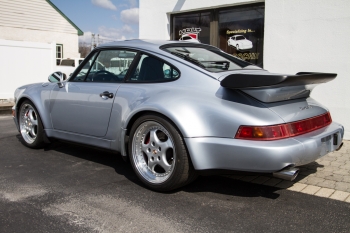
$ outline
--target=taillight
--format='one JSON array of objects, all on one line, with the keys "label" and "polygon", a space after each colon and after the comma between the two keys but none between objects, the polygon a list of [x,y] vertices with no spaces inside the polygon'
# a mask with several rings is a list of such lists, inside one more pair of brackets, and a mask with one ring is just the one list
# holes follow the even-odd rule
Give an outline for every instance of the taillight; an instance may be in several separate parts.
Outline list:
[{"label": "taillight", "polygon": [[299,121],[284,124],[268,126],[240,126],[236,134],[235,138],[239,139],[254,140],[276,140],[295,136],[307,133],[324,127],[331,124],[332,120],[329,111],[327,113],[311,118]]}]

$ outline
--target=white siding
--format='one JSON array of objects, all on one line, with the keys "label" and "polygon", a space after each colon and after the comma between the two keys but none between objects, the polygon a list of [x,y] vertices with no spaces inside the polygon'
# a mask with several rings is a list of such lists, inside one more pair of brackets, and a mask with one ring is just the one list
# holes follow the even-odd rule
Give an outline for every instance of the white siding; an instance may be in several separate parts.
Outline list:
[{"label": "white siding", "polygon": [[72,26],[70,22],[59,13],[45,0],[0,0],[0,39],[3,39],[11,41],[21,41],[28,42],[51,43],[54,41],[58,44],[63,44],[63,57],[80,57],[78,50],[78,32],[76,28]]},{"label": "white siding", "polygon": [[36,30],[19,28],[8,27],[4,27],[0,26],[0,39],[11,38],[8,40],[23,41],[33,42],[48,43],[52,43],[52,41],[56,41],[57,44],[63,44],[63,55],[65,58],[70,57],[80,57],[78,50],[78,34],[69,34],[60,32]]},{"label": "white siding", "polygon": [[49,75],[54,70],[55,64],[54,62],[56,43],[54,42],[50,44],[46,43],[39,43],[19,41],[0,40],[0,62],[1,66],[0,83],[0,99],[8,99],[13,97],[15,89],[26,84],[41,82],[46,82]]},{"label": "white siding", "polygon": [[[73,34],[77,34],[77,30],[45,0],[0,0],[0,26],[18,28],[38,30],[47,31],[52,31]],[[2,38],[5,39],[12,39],[10,38]]]}]

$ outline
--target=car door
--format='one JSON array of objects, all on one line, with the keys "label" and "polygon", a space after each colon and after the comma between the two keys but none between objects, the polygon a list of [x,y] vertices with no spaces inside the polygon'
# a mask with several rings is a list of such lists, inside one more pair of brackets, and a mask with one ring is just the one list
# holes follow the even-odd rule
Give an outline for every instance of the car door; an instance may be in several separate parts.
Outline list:
[{"label": "car door", "polygon": [[[131,52],[124,50],[104,50],[102,51],[97,51],[89,56],[84,62],[79,71],[74,74],[70,79],[61,86],[57,85],[51,92],[50,97],[50,111],[53,128],[57,130],[98,137],[105,137],[109,123],[112,108],[116,93],[120,85],[124,80],[116,70],[128,69],[137,52]],[[111,67],[111,59],[120,58],[119,69],[115,69],[115,67]]]}]

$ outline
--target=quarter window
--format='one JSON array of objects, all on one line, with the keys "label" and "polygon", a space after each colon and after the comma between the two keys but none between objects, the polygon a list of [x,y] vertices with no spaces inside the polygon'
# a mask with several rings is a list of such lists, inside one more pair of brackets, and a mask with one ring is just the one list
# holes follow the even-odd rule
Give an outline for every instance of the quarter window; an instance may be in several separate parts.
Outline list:
[{"label": "quarter window", "polygon": [[143,54],[141,57],[137,66],[133,71],[131,76],[129,80],[131,82],[159,82],[170,81],[179,78],[180,75],[178,71],[172,66],[166,63],[161,60],[154,57]]}]

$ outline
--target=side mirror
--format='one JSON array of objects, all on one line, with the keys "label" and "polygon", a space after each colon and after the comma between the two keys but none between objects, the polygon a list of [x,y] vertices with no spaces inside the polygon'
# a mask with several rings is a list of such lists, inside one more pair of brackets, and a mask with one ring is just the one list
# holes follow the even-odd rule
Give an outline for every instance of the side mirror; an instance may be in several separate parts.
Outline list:
[{"label": "side mirror", "polygon": [[48,77],[48,81],[52,83],[58,83],[61,88],[63,86],[62,82],[66,79],[66,75],[63,73],[59,71],[53,73]]}]

